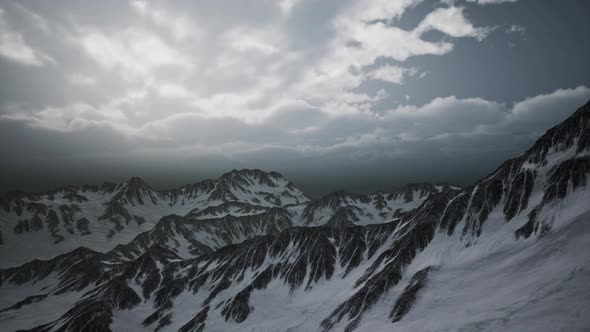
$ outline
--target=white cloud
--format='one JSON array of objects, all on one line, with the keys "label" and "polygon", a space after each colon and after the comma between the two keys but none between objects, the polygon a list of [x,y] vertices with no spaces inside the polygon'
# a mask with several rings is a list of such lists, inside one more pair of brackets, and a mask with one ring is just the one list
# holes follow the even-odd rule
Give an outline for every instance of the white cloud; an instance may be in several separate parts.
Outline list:
[{"label": "white cloud", "polygon": [[427,15],[426,17],[414,31],[419,34],[423,33],[430,30],[437,30],[453,37],[473,37],[481,40],[486,37],[490,30],[490,28],[476,28],[464,17],[464,8],[451,6],[451,7],[437,9]]},{"label": "white cloud", "polygon": [[475,2],[481,5],[499,4],[504,3],[512,3],[518,1],[516,0],[467,0],[467,2]]},{"label": "white cloud", "polygon": [[160,67],[167,66],[179,68],[184,71],[192,69],[193,63],[187,58],[156,35],[137,29],[130,29],[116,33],[108,35],[102,32],[93,30],[86,30],[82,32],[79,41],[82,47],[87,54],[100,65],[108,69],[113,69],[119,71],[125,78],[129,79],[142,78],[140,79],[153,78],[154,71]]},{"label": "white cloud", "polygon": [[[426,16],[414,30],[405,30],[395,26],[394,21],[407,10],[420,2],[408,0],[400,1],[384,1],[376,0],[368,2],[358,2],[333,20],[333,25],[337,35],[330,41],[327,53],[315,66],[308,68],[303,77],[294,87],[294,94],[320,107],[324,103],[333,105],[337,100],[342,100],[342,95],[356,88],[366,79],[379,79],[396,83],[401,83],[403,79],[416,73],[417,69],[406,71],[388,67],[369,73],[361,73],[365,67],[372,65],[380,57],[404,62],[411,57],[423,55],[442,55],[453,51],[454,44],[447,40],[432,42],[422,39],[422,33],[431,30],[438,30],[450,36],[484,39],[490,28],[475,26],[465,18],[463,8],[451,7],[437,9]],[[370,103],[362,105],[346,105],[335,103],[344,110],[356,107],[362,112],[371,107]],[[422,72],[419,77],[426,74]]]},{"label": "white cloud", "polygon": [[590,89],[584,86],[580,86],[574,89],[559,89],[550,93],[527,98],[514,104],[506,119],[506,126],[517,131],[527,131],[537,135],[549,128],[548,126],[559,123],[564,119],[564,115],[568,115],[578,107],[582,105],[590,99]]},{"label": "white cloud", "polygon": [[[192,145],[196,142],[205,143],[215,150],[229,143],[256,149],[263,149],[269,147],[294,150],[303,153],[337,152],[343,150],[362,147],[367,149],[365,155],[377,156],[387,151],[395,151],[396,157],[429,149],[457,152],[462,149],[469,151],[478,146],[478,153],[485,154],[487,149],[500,149],[518,152],[513,144],[520,142],[529,144],[544,131],[560,122],[590,98],[590,88],[582,86],[574,89],[560,89],[550,93],[536,96],[508,105],[479,98],[460,99],[453,96],[437,98],[422,106],[404,105],[389,110],[378,116],[370,112],[333,112],[328,109],[319,109],[302,101],[285,102],[260,121],[251,123],[237,116],[197,113],[189,111],[175,112],[167,116],[154,119],[134,127],[125,125],[133,115],[126,108],[142,101],[146,96],[128,96],[97,107],[82,103],[76,103],[63,107],[49,107],[31,113],[23,112],[11,113],[0,118],[25,121],[32,127],[68,132],[80,130],[90,126],[103,126],[129,137],[148,139],[148,144],[137,148],[156,148],[162,144],[179,147]],[[351,95],[343,104],[367,102],[361,96]],[[239,153],[239,150],[227,150],[227,154]],[[218,100],[215,105],[230,102]]]},{"label": "white cloud", "polygon": [[513,24],[506,28],[505,31],[507,33],[517,33],[523,36],[525,35],[526,30],[527,29],[523,26]]},{"label": "white cloud", "polygon": [[[67,132],[80,130],[87,126],[107,126],[125,135],[188,145],[209,135],[218,139],[213,145],[232,144],[262,149],[270,146],[301,151],[338,150],[358,143],[364,146],[397,145],[396,154],[403,150],[398,144],[474,134],[474,128],[485,128],[492,133],[507,111],[503,105],[481,99],[436,98],[424,106],[405,105],[388,111],[374,112],[374,106],[389,97],[381,81],[403,85],[406,80],[423,78],[427,73],[416,65],[410,66],[404,63],[410,58],[425,55],[443,55],[452,52],[457,38],[483,39],[490,29],[468,21],[464,8],[452,6],[431,10],[413,30],[397,26],[399,18],[422,0],[372,0],[351,2],[323,23],[331,28],[319,47],[303,48],[292,40],[286,25],[299,14],[291,10],[296,6],[305,6],[307,2],[289,1],[279,3],[286,17],[260,18],[262,22],[245,22],[236,17],[215,27],[189,15],[200,13],[176,12],[162,3],[133,1],[129,9],[136,21],[128,24],[124,19],[116,29],[80,19],[71,26],[74,43],[85,56],[96,64],[96,76],[87,68],[74,68],[65,79],[85,92],[102,89],[107,83],[121,88],[111,88],[103,100],[71,100],[63,106],[50,106],[9,115],[26,121],[35,126]],[[434,29],[450,37],[435,42],[423,39],[423,34]],[[367,80],[377,87],[369,91],[357,89]],[[232,135],[222,136],[230,130]]]},{"label": "white cloud", "polygon": [[159,94],[164,97],[173,98],[188,98],[194,95],[187,89],[187,88],[181,85],[172,83],[165,83],[155,86]]},{"label": "white cloud", "polygon": [[[98,109],[85,103],[75,103],[62,107],[49,107],[36,111],[31,114],[20,112],[22,113],[7,114],[0,117],[1,119],[22,120],[26,121],[31,127],[49,129],[62,132],[69,132],[86,128],[93,125],[97,125],[113,127],[118,123],[123,123],[125,116],[120,110],[113,108],[105,107]],[[117,129],[123,131],[123,126],[117,126]],[[128,134],[125,130],[123,133]]]},{"label": "white cloud", "polygon": [[407,68],[396,66],[389,65],[385,65],[378,68],[368,73],[368,77],[372,79],[376,79],[381,80],[392,83],[401,84],[407,76],[414,76],[418,71],[414,68]]},{"label": "white cloud", "polygon": [[385,20],[390,22],[395,19],[399,18],[406,10],[423,1],[421,0],[400,0],[396,1],[382,0],[367,0],[363,1],[357,1],[342,15],[337,19],[341,22],[337,24],[342,25],[348,23],[354,24],[363,23],[368,23],[379,20]]},{"label": "white cloud", "polygon": [[283,13],[283,14],[288,15],[297,4],[300,0],[279,0],[278,5],[279,3],[279,7]]},{"label": "white cloud", "polygon": [[189,37],[198,38],[202,37],[203,32],[200,27],[197,26],[195,22],[184,15],[180,13],[171,13],[163,9],[152,6],[152,4],[145,1],[135,0],[131,2],[131,6],[141,15],[153,21],[157,25],[163,27],[169,31],[176,40],[183,41]]},{"label": "white cloud", "polygon": [[[73,85],[85,89],[83,93],[91,93],[90,86],[98,92],[110,85],[120,87],[120,91],[111,91],[110,99],[123,98],[132,91],[144,89],[146,97],[129,107],[143,108],[135,110],[127,109],[126,126],[135,127],[147,121],[165,117],[177,110],[207,115],[236,117],[249,123],[260,122],[282,104],[299,100],[328,113],[355,114],[372,113],[372,107],[387,96],[378,87],[372,91],[361,92],[354,90],[367,80],[373,80],[401,84],[407,79],[418,79],[426,73],[418,68],[408,68],[403,64],[408,58],[423,55],[443,55],[452,51],[455,43],[451,40],[433,42],[422,39],[422,32],[437,29],[452,37],[482,38],[485,29],[474,25],[466,19],[461,8],[452,7],[436,10],[429,14],[415,30],[407,30],[397,27],[397,19],[422,0],[389,1],[385,0],[354,1],[344,6],[324,23],[332,28],[319,49],[301,49],[294,44],[288,30],[289,18],[261,18],[269,20],[264,23],[231,20],[217,26],[205,23],[208,17],[199,17],[199,12],[180,11],[165,3],[131,1],[129,24],[124,19],[116,29],[80,19],[72,20],[73,24],[61,29],[86,57],[98,64],[95,75],[71,73],[65,78]],[[279,4],[287,16],[295,6],[307,6],[307,2],[287,1]],[[400,65],[387,65],[375,68],[375,61],[380,58],[396,60]],[[78,72],[90,73],[88,68],[79,68]],[[48,22],[49,29],[56,29]]]},{"label": "white cloud", "polygon": [[281,51],[280,46],[280,40],[279,36],[271,31],[264,31],[253,29],[247,29],[243,27],[237,27],[226,32],[223,37],[228,46],[232,49],[240,53],[255,52],[257,55],[266,56],[278,55]]},{"label": "white cloud", "polygon": [[16,31],[12,30],[5,18],[5,11],[0,7],[0,55],[10,60],[24,65],[35,66],[43,66],[44,64],[54,62],[54,61],[51,57],[29,45],[25,40],[22,34]]}]

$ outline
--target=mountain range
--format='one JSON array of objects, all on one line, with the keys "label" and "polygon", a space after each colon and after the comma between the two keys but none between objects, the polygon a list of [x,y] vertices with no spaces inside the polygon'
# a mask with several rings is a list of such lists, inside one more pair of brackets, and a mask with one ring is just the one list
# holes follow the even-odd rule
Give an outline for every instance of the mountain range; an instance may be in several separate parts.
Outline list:
[{"label": "mountain range", "polygon": [[313,201],[279,173],[256,170],[233,170],[214,180],[208,180],[170,190],[155,190],[137,176],[123,183],[94,186],[68,186],[43,194],[11,192],[0,195],[0,330],[49,331],[347,331],[558,331],[580,331],[590,328],[590,191],[587,184],[590,171],[590,101],[560,124],[546,132],[530,149],[498,166],[494,171],[465,189],[445,184],[409,184],[401,190],[386,193],[356,194],[339,191]]}]

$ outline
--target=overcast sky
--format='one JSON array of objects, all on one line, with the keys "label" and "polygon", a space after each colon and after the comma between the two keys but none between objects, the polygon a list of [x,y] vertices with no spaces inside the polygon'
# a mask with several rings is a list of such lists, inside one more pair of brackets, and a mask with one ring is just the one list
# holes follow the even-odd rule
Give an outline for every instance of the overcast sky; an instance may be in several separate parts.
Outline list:
[{"label": "overcast sky", "polygon": [[119,1],[1,1],[0,6],[0,190],[44,191],[60,185],[120,181],[137,174],[158,189],[215,177],[234,168],[258,168],[280,172],[314,197],[337,189],[361,192],[392,189],[410,181],[444,181],[466,186],[491,171],[503,160],[518,155],[546,130],[563,120],[590,98],[590,19],[590,2],[583,0],[472,0],[468,1],[368,0]]}]

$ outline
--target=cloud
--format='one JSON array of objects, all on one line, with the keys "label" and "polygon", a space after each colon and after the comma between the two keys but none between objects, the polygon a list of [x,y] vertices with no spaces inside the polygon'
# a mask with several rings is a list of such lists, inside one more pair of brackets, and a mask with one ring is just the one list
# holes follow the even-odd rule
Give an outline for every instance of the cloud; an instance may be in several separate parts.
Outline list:
[{"label": "cloud", "polygon": [[44,64],[54,62],[54,61],[51,57],[27,44],[22,34],[12,30],[5,18],[5,11],[0,7],[0,55],[10,60],[23,65],[34,66],[43,66]]},{"label": "cloud", "polygon": [[279,6],[279,7],[283,13],[283,14],[287,15],[290,14],[290,13],[300,0],[281,0],[278,2]]},{"label": "cloud", "polygon": [[132,28],[127,30],[107,35],[103,32],[91,30],[84,30],[80,36],[79,43],[88,56],[94,60],[101,66],[107,69],[116,70],[122,74],[124,78],[128,79],[143,78],[152,78],[154,71],[160,67],[166,66],[179,68],[182,70],[189,70],[193,65],[191,61],[157,36],[148,32]]},{"label": "cloud", "polygon": [[513,24],[504,30],[508,33],[519,33],[524,34],[526,30],[527,29],[523,26]]},{"label": "cloud", "polygon": [[[426,153],[422,158],[439,158],[453,154],[458,160],[469,154],[486,159],[485,154],[498,150],[516,153],[550,127],[563,120],[574,109],[590,98],[590,89],[583,86],[574,89],[560,89],[553,92],[525,99],[510,106],[480,98],[439,97],[422,106],[402,105],[378,115],[368,112],[333,112],[317,108],[302,101],[294,101],[272,110],[271,114],[256,123],[248,123],[238,117],[216,116],[191,112],[175,112],[164,118],[147,119],[135,126],[124,125],[132,114],[126,108],[143,99],[131,96],[97,107],[79,103],[60,108],[46,108],[38,111],[14,113],[0,117],[0,121],[17,121],[25,124],[34,130],[51,130],[70,134],[74,137],[87,128],[103,128],[136,143],[132,149],[164,152],[167,148],[183,149],[183,153],[203,153],[210,151],[229,157],[241,155],[247,151],[265,151],[271,149],[279,149],[310,157],[320,155],[343,159],[351,151],[363,149],[362,158],[405,158]],[[361,156],[356,152],[348,157],[355,158]]]},{"label": "cloud", "polygon": [[233,50],[243,55],[243,53],[254,52],[255,55],[268,56],[276,55],[281,52],[279,44],[280,44],[279,36],[268,31],[264,31],[253,29],[247,29],[243,27],[239,27],[230,30],[225,33],[224,37],[228,46]]},{"label": "cloud", "polygon": [[198,27],[194,21],[186,16],[177,12],[173,13],[173,14],[163,9],[154,7],[150,2],[136,0],[131,2],[131,7],[137,11],[142,16],[152,21],[157,25],[162,27],[172,34],[174,38],[180,41],[183,41],[190,37],[194,38],[198,38],[202,37],[202,31],[200,27]]},{"label": "cloud", "polygon": [[[83,155],[94,162],[108,154],[106,160],[127,160],[130,166],[140,164],[141,156],[150,155],[151,161],[173,164],[176,160],[203,160],[213,155],[236,164],[223,164],[217,168],[235,168],[243,160],[255,167],[284,167],[335,168],[351,164],[392,169],[406,175],[421,162],[430,165],[464,158],[483,164],[516,153],[544,129],[557,122],[587,95],[587,88],[564,89],[511,104],[506,102],[558,87],[575,86],[586,82],[572,80],[517,88],[503,96],[495,88],[478,93],[497,77],[484,75],[504,65],[482,66],[492,57],[505,60],[499,48],[492,48],[497,39],[515,37],[500,33],[487,40],[493,25],[517,33],[523,30],[504,18],[487,14],[490,7],[477,7],[457,1],[431,3],[418,0],[332,0],[312,1],[288,0],[273,2],[161,2],[131,1],[127,5],[111,2],[94,2],[84,7],[47,6],[7,2],[0,5],[0,56],[11,61],[0,61],[0,70],[9,82],[0,89],[0,123],[47,160],[56,149],[35,141],[43,139],[59,144],[67,156]],[[113,136],[126,142],[109,151]],[[490,58],[472,57],[490,50]]]},{"label": "cloud", "polygon": [[88,87],[96,85],[96,81],[94,78],[87,75],[77,73],[69,76],[68,79],[69,82],[75,85]]},{"label": "cloud", "polygon": [[[450,37],[483,39],[485,27],[477,27],[466,19],[462,8],[452,6],[436,9],[424,17],[414,29],[404,29],[396,26],[400,17],[422,1],[418,0],[389,1],[377,0],[340,3],[320,24],[330,27],[320,48],[305,49],[298,44],[288,26],[301,13],[306,13],[306,6],[318,6],[317,2],[293,1],[279,3],[280,13],[269,11],[270,16],[251,21],[220,15],[213,23],[209,14],[214,8],[203,7],[199,10],[162,3],[152,3],[138,0],[111,12],[121,16],[98,18],[103,7],[96,9],[97,19],[82,16],[78,13],[41,17],[46,30],[56,31],[54,42],[68,49],[63,79],[72,89],[69,99],[61,104],[87,104],[99,111],[114,100],[141,90],[145,95],[126,110],[126,118],[116,125],[127,128],[136,128],[150,121],[167,118],[171,113],[191,113],[222,117],[235,117],[248,123],[259,122],[283,104],[299,100],[328,113],[372,112],[373,106],[388,97],[383,86],[377,86],[371,91],[359,91],[359,87],[368,80],[379,81],[373,84],[395,83],[400,85],[411,79],[424,76],[425,71],[402,64],[409,58],[424,55],[442,55],[451,53],[455,42],[447,39],[436,42],[424,40],[422,34],[430,30],[439,30]],[[380,58],[400,62],[395,65],[378,63]],[[221,14],[231,14],[230,10],[221,10],[225,4],[216,2]],[[63,16],[72,18],[61,22]],[[327,1],[326,6],[337,6]],[[261,5],[260,12],[266,14]],[[157,106],[165,108],[158,111]]]},{"label": "cloud", "polygon": [[397,66],[386,65],[378,68],[368,73],[368,77],[372,79],[376,79],[381,80],[392,83],[401,84],[407,76],[412,76],[416,74],[417,70],[413,68],[405,68]]},{"label": "cloud", "polygon": [[[135,174],[146,165],[158,164],[159,172],[165,172],[166,167],[186,167],[189,181],[201,162],[215,160],[216,169],[229,169],[237,167],[255,167],[278,170],[290,174],[304,174],[308,172],[328,178],[335,175],[335,169],[349,177],[360,172],[369,172],[368,179],[385,176],[412,181],[428,178],[451,181],[484,174],[504,159],[518,155],[546,130],[563,120],[590,98],[590,89],[582,86],[574,89],[562,89],[525,99],[510,105],[480,98],[438,97],[423,105],[400,105],[379,115],[369,112],[333,112],[318,108],[302,101],[284,103],[258,122],[249,123],[237,117],[175,112],[166,117],[158,117],[133,127],[117,126],[133,115],[126,108],[134,102],[131,97],[98,107],[82,104],[0,116],[0,136],[19,137],[19,148],[8,143],[0,147],[0,153],[11,156],[11,164],[30,163],[52,164],[58,169],[65,169],[83,159],[87,168],[124,163],[128,174]],[[461,163],[462,174],[457,173],[457,163]]]},{"label": "cloud", "polygon": [[119,131],[123,131],[124,125],[115,125],[115,124],[124,122],[126,115],[119,109],[105,107],[98,109],[90,105],[83,103],[76,103],[63,107],[49,107],[36,111],[31,114],[22,112],[2,115],[0,119],[15,120],[19,120],[24,121],[33,128],[40,128],[64,132],[72,132],[96,125],[111,127],[114,129],[118,127]]},{"label": "cloud", "polygon": [[377,0],[369,0],[365,1],[354,2],[352,6],[339,18],[340,24],[347,22],[358,24],[360,22],[365,23],[369,23],[381,20],[391,21],[394,19],[398,18],[408,9],[420,3],[422,0],[401,0],[397,1]]},{"label": "cloud", "polygon": [[[293,94],[319,107],[329,107],[336,100],[343,100],[342,95],[353,93],[367,79],[377,79],[389,82],[402,83],[404,78],[412,76],[418,69],[405,70],[398,66],[384,66],[380,69],[368,69],[372,72],[364,72],[369,67],[375,64],[378,59],[388,59],[403,63],[410,58],[425,55],[442,55],[450,53],[454,46],[452,40],[428,41],[422,38],[424,33],[431,30],[437,30],[451,37],[475,38],[481,40],[486,37],[490,28],[475,26],[465,18],[463,8],[451,6],[434,10],[424,17],[414,29],[406,30],[396,26],[394,21],[405,12],[421,1],[371,1],[366,7],[357,3],[334,19],[332,23],[337,34],[329,41],[327,53],[318,63],[305,71],[302,80],[295,84]],[[344,111],[350,108],[358,108],[362,111],[372,107],[373,103],[369,102],[361,106],[357,105],[337,103],[338,107]],[[367,101],[370,96],[364,96]]]},{"label": "cloud", "polygon": [[524,132],[536,136],[542,133],[553,125],[563,121],[565,115],[567,115],[590,99],[590,88],[583,86],[572,89],[559,89],[551,93],[527,98],[514,104],[507,116],[503,127],[512,132]]},{"label": "cloud", "polygon": [[517,1],[518,0],[467,0],[467,2],[475,2],[481,5],[499,4],[506,3],[513,3]]},{"label": "cloud", "polygon": [[159,95],[165,98],[189,98],[193,95],[188,89],[181,85],[172,83],[164,83],[156,86],[157,92],[158,90]]},{"label": "cloud", "polygon": [[47,20],[40,15],[30,10],[24,6],[20,4],[16,4],[15,9],[23,15],[26,19],[31,21],[35,27],[42,31],[42,32],[47,33],[51,30],[47,21]]},{"label": "cloud", "polygon": [[464,17],[464,8],[451,6],[446,8],[439,8],[428,14],[425,18],[414,31],[419,34],[423,33],[430,30],[437,30],[446,34],[452,37],[473,37],[479,40],[484,39],[492,28],[476,28]]},{"label": "cloud", "polygon": [[[508,135],[514,140],[523,140],[530,142],[531,137],[536,136],[562,120],[590,97],[590,88],[582,86],[574,89],[560,89],[548,94],[539,95],[519,101],[511,106],[479,98],[460,99],[453,96],[436,98],[423,106],[403,105],[389,110],[378,116],[364,112],[334,113],[316,108],[302,101],[284,104],[258,123],[248,123],[235,117],[213,116],[189,112],[173,114],[164,118],[151,120],[137,127],[115,126],[111,123],[123,123],[128,116],[123,107],[127,101],[121,101],[96,108],[86,104],[75,104],[62,108],[46,108],[28,115],[21,113],[3,115],[0,119],[27,123],[31,128],[40,128],[73,133],[88,127],[107,127],[133,139],[144,140],[145,147],[156,148],[161,145],[178,147],[204,144],[213,147],[230,143],[247,145],[251,148],[263,149],[269,146],[300,151],[337,151],[343,149],[367,147],[380,147],[386,150],[409,151],[411,146],[420,152],[424,148],[415,145],[443,146],[461,141],[454,149],[465,146],[477,147],[481,139],[489,139],[492,145],[494,137]],[[503,149],[510,149],[511,142],[507,142]],[[234,150],[225,152],[230,154],[239,152]],[[481,154],[485,154],[485,148],[481,148]]]}]

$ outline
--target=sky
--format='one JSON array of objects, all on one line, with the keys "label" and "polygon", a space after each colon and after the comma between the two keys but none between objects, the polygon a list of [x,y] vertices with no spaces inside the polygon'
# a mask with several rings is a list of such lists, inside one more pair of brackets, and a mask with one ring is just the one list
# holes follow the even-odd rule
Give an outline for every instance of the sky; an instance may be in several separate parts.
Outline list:
[{"label": "sky", "polygon": [[367,0],[119,1],[0,1],[0,190],[44,191],[68,184],[93,184],[122,181],[137,175],[159,190],[215,177],[233,169],[254,168],[279,172],[314,198],[335,190],[366,192],[395,189],[409,182],[447,182],[465,187],[494,170],[504,160],[519,155],[549,128],[564,120],[590,98],[590,46],[588,42],[590,2],[583,0]]}]

